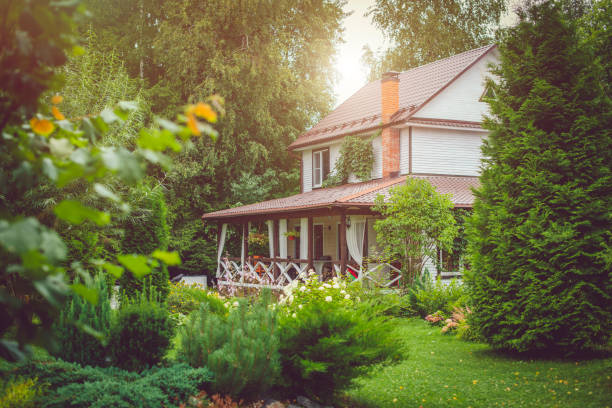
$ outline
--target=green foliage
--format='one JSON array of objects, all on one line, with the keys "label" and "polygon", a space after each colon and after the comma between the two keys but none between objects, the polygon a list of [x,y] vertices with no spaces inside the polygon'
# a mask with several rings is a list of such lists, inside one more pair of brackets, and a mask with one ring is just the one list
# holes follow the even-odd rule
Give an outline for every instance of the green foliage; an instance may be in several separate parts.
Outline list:
[{"label": "green foliage", "polygon": [[[166,221],[167,210],[163,193],[160,187],[152,189],[145,187],[140,194],[141,210],[137,213],[132,213],[130,218],[124,222],[124,236],[121,247],[122,253],[148,255],[157,249],[166,250],[168,245],[169,233]],[[160,295],[162,300],[167,296],[169,289],[169,276],[166,262],[156,266],[153,263],[150,278],[150,286]],[[128,297],[133,297],[144,290],[143,281],[133,276],[125,274],[119,281],[122,289]]]},{"label": "green foliage", "polygon": [[424,274],[425,278],[422,285],[415,285],[415,287],[409,289],[408,293],[404,296],[406,309],[410,310],[411,314],[422,317],[437,311],[442,311],[444,315],[449,316],[453,310],[453,307],[457,301],[465,297],[465,290],[462,284],[458,280],[454,279],[449,283],[443,283],[441,279],[436,279],[434,283],[428,274]]},{"label": "green foliage", "polygon": [[371,137],[364,138],[357,136],[348,136],[344,138],[341,146],[340,153],[333,170],[325,181],[323,186],[326,187],[348,183],[349,175],[354,174],[360,181],[367,181],[371,179],[371,175],[374,159],[372,141],[381,133],[379,132]]},{"label": "green foliage", "polygon": [[217,292],[210,292],[196,284],[190,285],[179,282],[170,284],[170,291],[166,301],[169,311],[174,314],[179,313],[186,315],[195,310],[199,309],[201,304],[207,304],[210,312],[215,314],[224,315],[227,313],[227,308],[225,307],[223,299],[220,298]]},{"label": "green foliage", "polygon": [[109,293],[105,277],[99,273],[94,279],[92,287],[97,295],[97,302],[92,303],[75,294],[71,295],[69,300],[63,308],[57,321],[54,325],[58,346],[53,352],[54,355],[67,361],[74,362],[84,365],[100,366],[105,365],[106,351],[103,341],[110,332],[111,314]]},{"label": "green foliage", "polygon": [[4,408],[32,408],[36,407],[35,400],[43,393],[37,383],[37,378],[22,378],[18,377],[10,380],[4,379],[0,384],[0,406]]},{"label": "green foliage", "polygon": [[292,395],[303,393],[318,399],[329,400],[348,388],[358,376],[367,373],[374,364],[392,361],[400,357],[403,351],[401,340],[395,335],[392,322],[378,313],[381,309],[368,302],[360,303],[350,307],[342,307],[323,300],[314,300],[306,304],[293,315],[286,314],[282,316],[279,326],[280,338],[280,350],[284,385]]},{"label": "green foliage", "polygon": [[123,304],[112,324],[108,348],[111,355],[112,364],[123,369],[137,371],[154,366],[160,362],[168,349],[174,333],[174,326],[166,306],[142,296],[138,300]]},{"label": "green foliage", "polygon": [[390,39],[393,46],[381,53],[377,54],[367,47],[363,57],[366,65],[370,67],[369,79],[373,81],[381,78],[382,73],[392,70],[402,71],[460,53],[493,42],[493,33],[507,7],[506,0],[473,0],[469,1],[453,0],[415,0],[407,3],[402,0],[377,0],[375,5],[369,9],[368,14],[376,26]]},{"label": "green foliage", "polygon": [[177,408],[180,402],[192,395],[196,395],[201,388],[213,378],[210,371],[205,368],[193,368],[183,364],[160,368],[154,368],[138,373],[127,372],[116,368],[102,368],[82,367],[76,364],[59,361],[30,361],[18,365],[2,375],[14,376],[37,373],[39,384],[45,384],[49,391],[35,400],[35,407],[56,408],[70,406],[87,408],[92,407],[140,407],[144,408],[161,406]]},{"label": "green foliage", "polygon": [[208,367],[214,374],[213,391],[233,395],[255,396],[264,393],[277,382],[280,371],[279,341],[276,326],[276,314],[270,307],[270,292],[263,292],[261,298],[250,307],[244,300],[237,301],[228,316],[221,316],[212,312],[208,304],[203,304],[198,311],[193,312],[186,323],[180,329],[181,346],[178,353],[179,358],[196,367]]},{"label": "green foliage", "polygon": [[410,284],[422,273],[427,258],[437,260],[436,249],[450,250],[457,233],[456,222],[451,211],[453,205],[448,195],[439,194],[433,186],[425,179],[408,177],[404,185],[392,188],[387,199],[382,195],[378,195],[375,200],[374,210],[380,212],[384,218],[376,221],[373,227],[377,233],[377,242],[381,245],[384,256],[389,260],[400,261],[402,265],[403,285]]},{"label": "green foliage", "polygon": [[612,260],[610,243],[612,238],[612,194],[609,187],[612,183],[612,136],[612,101],[607,93],[606,70],[611,61],[599,58],[600,45],[589,37],[581,36],[577,25],[582,21],[565,2],[533,3],[519,13],[519,25],[502,32],[500,44],[501,64],[493,71],[500,79],[498,84],[490,82],[497,96],[489,101],[492,115],[485,123],[491,134],[484,146],[484,167],[470,224],[469,244],[473,272],[467,276],[474,305],[473,321],[489,343],[497,348],[519,351],[541,351],[573,353],[607,344],[612,332]]}]

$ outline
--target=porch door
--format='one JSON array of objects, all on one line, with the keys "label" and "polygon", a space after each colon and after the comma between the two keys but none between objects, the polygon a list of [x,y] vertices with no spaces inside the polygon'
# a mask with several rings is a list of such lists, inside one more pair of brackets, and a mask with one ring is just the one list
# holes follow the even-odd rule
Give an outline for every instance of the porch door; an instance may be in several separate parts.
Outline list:
[{"label": "porch door", "polygon": [[321,259],[323,256],[323,225],[319,224],[313,226],[314,231],[313,233],[313,237],[314,259]]}]

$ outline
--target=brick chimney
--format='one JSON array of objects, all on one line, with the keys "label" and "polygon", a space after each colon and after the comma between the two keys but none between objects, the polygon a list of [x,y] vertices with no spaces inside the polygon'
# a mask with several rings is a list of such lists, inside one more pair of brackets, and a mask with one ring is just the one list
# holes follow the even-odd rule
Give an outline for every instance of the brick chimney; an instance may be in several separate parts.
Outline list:
[{"label": "brick chimney", "polygon": [[[388,127],[384,127],[382,131],[382,156],[383,178],[394,177],[399,176],[400,166],[400,145],[399,130]],[[392,115],[399,109],[399,72],[391,71],[383,74],[381,81],[381,96],[382,122],[384,126],[389,123]]]}]

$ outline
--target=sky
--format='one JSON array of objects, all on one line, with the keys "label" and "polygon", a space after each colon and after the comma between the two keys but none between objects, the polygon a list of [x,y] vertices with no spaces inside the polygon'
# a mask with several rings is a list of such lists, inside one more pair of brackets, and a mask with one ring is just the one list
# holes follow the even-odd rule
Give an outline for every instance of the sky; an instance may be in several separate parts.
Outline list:
[{"label": "sky", "polygon": [[[365,84],[367,76],[367,70],[361,61],[364,46],[368,45],[374,51],[387,48],[389,44],[385,39],[383,35],[371,22],[371,18],[364,16],[368,9],[375,4],[375,0],[348,0],[344,8],[344,12],[352,12],[352,14],[344,20],[344,42],[339,45],[336,60],[336,68],[338,72],[338,81],[334,88],[336,99],[334,107],[338,106]],[[511,25],[514,21],[514,16],[511,11],[502,20],[502,25]],[[508,0],[510,9],[521,0]]]}]

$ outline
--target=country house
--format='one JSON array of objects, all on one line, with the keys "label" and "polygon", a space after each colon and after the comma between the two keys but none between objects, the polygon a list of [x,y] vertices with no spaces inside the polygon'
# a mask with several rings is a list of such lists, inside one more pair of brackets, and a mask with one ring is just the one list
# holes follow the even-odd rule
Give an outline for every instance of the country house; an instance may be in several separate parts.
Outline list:
[{"label": "country house", "polygon": [[[311,268],[324,277],[349,273],[357,279],[365,279],[383,286],[395,285],[399,278],[397,265],[369,261],[369,255],[376,252],[376,234],[372,226],[379,215],[372,210],[374,199],[378,194],[387,195],[390,188],[404,182],[407,177],[425,178],[441,193],[450,194],[456,208],[470,208],[473,203],[472,187],[477,187],[481,156],[481,143],[487,132],[482,126],[483,115],[487,113],[485,81],[490,64],[497,61],[497,50],[495,44],[469,51],[403,72],[387,72],[378,80],[367,84],[290,145],[289,149],[301,157],[301,194],[213,212],[202,216],[204,223],[218,223],[218,260],[217,276],[219,285],[228,284],[281,287],[291,282],[298,274]],[[343,139],[351,134],[371,139],[373,156],[370,180],[361,181],[351,174],[347,184],[325,188],[325,180],[334,169],[340,154]],[[252,225],[263,225],[267,224],[268,252],[256,258],[249,255],[249,234]],[[456,259],[439,252],[440,263],[429,262],[428,269],[444,277],[459,275],[461,267]],[[241,254],[229,254],[225,252],[228,227],[234,228],[241,242]]]}]

